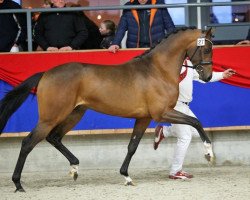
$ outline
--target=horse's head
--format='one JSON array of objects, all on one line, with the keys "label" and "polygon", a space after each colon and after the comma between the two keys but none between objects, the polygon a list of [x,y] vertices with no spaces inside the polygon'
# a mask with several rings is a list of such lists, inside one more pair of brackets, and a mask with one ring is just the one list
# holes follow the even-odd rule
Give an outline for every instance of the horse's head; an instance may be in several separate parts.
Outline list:
[{"label": "horse's head", "polygon": [[202,32],[195,42],[195,45],[191,45],[187,51],[187,55],[188,55],[190,59],[193,64],[194,68],[198,72],[199,76],[200,79],[206,82],[210,81],[210,80],[212,77],[212,48],[213,44],[211,41],[212,33],[212,29],[210,28],[209,30],[205,31]]}]

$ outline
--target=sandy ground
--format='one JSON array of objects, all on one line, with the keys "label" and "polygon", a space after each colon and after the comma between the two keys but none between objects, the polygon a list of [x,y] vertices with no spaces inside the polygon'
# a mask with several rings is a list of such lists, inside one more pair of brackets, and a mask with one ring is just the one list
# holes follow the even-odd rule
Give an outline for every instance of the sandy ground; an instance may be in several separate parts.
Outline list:
[{"label": "sandy ground", "polygon": [[135,186],[123,186],[124,179],[119,173],[119,169],[95,170],[80,170],[79,178],[75,182],[66,172],[48,173],[23,173],[22,178],[24,188],[27,193],[14,193],[14,186],[11,180],[11,174],[4,173],[0,173],[0,200],[20,200],[24,199],[39,200],[50,200],[54,199],[59,200],[75,200],[79,199],[96,200],[102,199],[109,200],[164,200],[162,199],[171,200],[207,200],[205,199],[214,200],[250,200],[250,167],[239,167],[232,166],[228,167],[215,167],[191,168],[185,169],[192,173],[196,176],[191,181],[171,180],[167,178],[168,171],[164,169],[130,169],[130,176],[137,185]]}]

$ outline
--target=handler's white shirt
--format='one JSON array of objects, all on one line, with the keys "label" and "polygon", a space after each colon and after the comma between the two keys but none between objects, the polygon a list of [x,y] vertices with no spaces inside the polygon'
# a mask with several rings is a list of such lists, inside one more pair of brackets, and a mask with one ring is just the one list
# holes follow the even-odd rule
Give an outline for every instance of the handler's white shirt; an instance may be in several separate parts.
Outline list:
[{"label": "handler's white shirt", "polygon": [[[178,101],[185,102],[191,102],[193,98],[192,96],[193,94],[193,80],[198,81],[202,83],[207,83],[199,79],[199,75],[196,70],[191,68],[187,68],[187,74],[185,78],[180,82],[179,87],[179,94]],[[223,72],[213,72],[212,75],[212,80],[211,78],[210,82],[220,81],[219,80],[223,79]],[[192,64],[190,60],[187,60],[187,64],[188,66],[192,66]],[[186,69],[186,67],[183,66],[181,72],[182,74]]]}]

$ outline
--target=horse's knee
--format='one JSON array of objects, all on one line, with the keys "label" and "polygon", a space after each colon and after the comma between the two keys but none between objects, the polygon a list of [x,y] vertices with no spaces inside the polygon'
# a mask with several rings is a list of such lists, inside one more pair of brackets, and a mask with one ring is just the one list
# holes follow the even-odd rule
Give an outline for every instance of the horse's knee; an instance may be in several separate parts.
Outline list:
[{"label": "horse's knee", "polygon": [[200,122],[197,118],[193,117],[192,118],[192,126],[197,129],[200,129],[202,126]]},{"label": "horse's knee", "polygon": [[128,174],[127,169],[126,169],[122,166],[120,169],[120,174],[124,176],[128,176]]},{"label": "horse's knee", "polygon": [[201,127],[201,123],[198,121],[196,121],[194,125],[196,126],[194,127],[200,128]]}]

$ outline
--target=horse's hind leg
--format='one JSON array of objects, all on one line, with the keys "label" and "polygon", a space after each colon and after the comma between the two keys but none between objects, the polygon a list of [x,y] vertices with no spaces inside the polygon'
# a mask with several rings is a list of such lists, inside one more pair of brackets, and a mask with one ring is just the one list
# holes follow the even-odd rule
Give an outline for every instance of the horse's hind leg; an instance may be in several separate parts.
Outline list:
[{"label": "horse's hind leg", "polygon": [[200,122],[197,118],[190,116],[180,112],[173,109],[173,110],[164,113],[160,121],[163,122],[167,122],[177,124],[185,124],[190,125],[197,129],[198,132],[202,141],[203,141],[206,151],[205,158],[210,162],[214,162],[214,156],[212,148],[211,142],[204,130]]},{"label": "horse's hind leg", "polygon": [[23,139],[21,148],[17,163],[12,177],[12,181],[13,181],[16,187],[16,191],[24,192],[24,190],[20,182],[21,176],[22,171],[27,157],[28,155],[38,143],[44,139],[51,130],[52,128],[52,126],[46,123],[38,123],[38,124],[27,137]]},{"label": "horse's hind leg", "polygon": [[82,106],[77,106],[67,118],[61,123],[54,128],[52,130],[48,136],[46,138],[47,141],[51,144],[58,150],[67,158],[70,163],[71,167],[70,175],[76,180],[78,176],[78,170],[79,160],[63,145],[61,141],[65,134],[69,131],[80,121],[86,110],[86,107]]},{"label": "horse's hind leg", "polygon": [[128,174],[128,170],[129,164],[132,158],[132,157],[136,151],[137,148],[144,133],[150,123],[151,119],[152,118],[144,118],[142,119],[137,119],[135,123],[133,131],[130,142],[128,146],[128,152],[124,161],[121,167],[120,172],[121,174],[125,176],[125,181],[126,179],[125,185],[134,185],[131,178],[130,178]]}]

